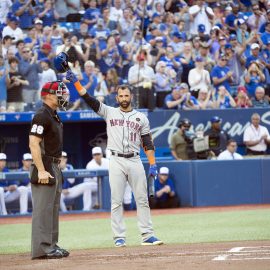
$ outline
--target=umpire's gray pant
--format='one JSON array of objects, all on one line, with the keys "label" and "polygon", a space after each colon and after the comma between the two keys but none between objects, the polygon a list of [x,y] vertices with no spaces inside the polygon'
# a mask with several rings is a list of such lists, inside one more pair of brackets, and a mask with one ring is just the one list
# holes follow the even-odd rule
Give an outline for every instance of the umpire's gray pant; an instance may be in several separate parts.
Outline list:
[{"label": "umpire's gray pant", "polygon": [[32,258],[40,257],[52,251],[56,246],[58,241],[59,227],[59,211],[60,199],[62,188],[62,175],[57,163],[53,163],[52,168],[53,166],[54,175],[56,179],[56,184],[51,186],[47,185],[38,184],[36,185],[32,184],[33,213],[32,216],[32,241],[31,250]]}]

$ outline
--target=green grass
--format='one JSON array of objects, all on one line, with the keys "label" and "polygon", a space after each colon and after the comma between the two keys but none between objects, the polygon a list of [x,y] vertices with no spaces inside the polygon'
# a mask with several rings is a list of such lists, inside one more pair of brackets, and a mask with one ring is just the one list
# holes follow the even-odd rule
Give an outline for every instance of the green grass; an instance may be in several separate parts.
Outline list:
[{"label": "green grass", "polygon": [[[163,240],[166,244],[187,243],[214,242],[248,240],[270,240],[270,209],[262,209],[258,210],[252,210],[224,212],[209,212],[189,214],[173,215],[152,216],[156,235]],[[113,247],[111,228],[109,219],[97,219],[95,220],[86,220],[66,221],[60,223],[60,239],[59,244],[68,249],[81,249]],[[8,225],[0,225],[0,254],[6,254],[30,252],[31,228],[31,224],[12,224]],[[128,245],[140,245],[140,235],[137,226],[137,221],[135,217],[125,219],[127,228],[127,241]]]}]

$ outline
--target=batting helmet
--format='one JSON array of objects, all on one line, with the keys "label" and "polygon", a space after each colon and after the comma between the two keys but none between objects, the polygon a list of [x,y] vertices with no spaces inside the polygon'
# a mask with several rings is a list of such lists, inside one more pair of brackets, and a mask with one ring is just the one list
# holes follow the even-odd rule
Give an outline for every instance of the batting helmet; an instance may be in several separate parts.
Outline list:
[{"label": "batting helmet", "polygon": [[68,59],[68,55],[64,52],[62,52],[58,54],[54,59],[54,66],[57,71],[61,73],[63,73],[67,71],[68,69],[69,71]]}]

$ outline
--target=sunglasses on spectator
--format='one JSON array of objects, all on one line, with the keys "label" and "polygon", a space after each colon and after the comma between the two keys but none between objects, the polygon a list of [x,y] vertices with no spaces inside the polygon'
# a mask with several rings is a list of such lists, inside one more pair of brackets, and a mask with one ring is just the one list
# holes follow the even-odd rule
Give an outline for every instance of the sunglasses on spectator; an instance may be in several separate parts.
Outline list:
[{"label": "sunglasses on spectator", "polygon": [[223,58],[222,57],[221,61],[227,61],[227,59]]},{"label": "sunglasses on spectator", "polygon": [[29,50],[25,51],[22,52],[24,53],[29,53],[31,51]]}]

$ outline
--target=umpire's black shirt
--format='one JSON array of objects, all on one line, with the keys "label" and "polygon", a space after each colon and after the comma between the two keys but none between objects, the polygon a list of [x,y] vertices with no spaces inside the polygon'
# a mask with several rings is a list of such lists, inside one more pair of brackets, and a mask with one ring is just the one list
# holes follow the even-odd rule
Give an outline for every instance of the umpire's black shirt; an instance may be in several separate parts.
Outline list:
[{"label": "umpire's black shirt", "polygon": [[31,126],[30,135],[34,135],[43,139],[41,144],[42,154],[58,158],[61,157],[63,146],[63,125],[56,111],[55,111],[47,105],[43,103],[43,105],[36,113],[32,121]]}]

